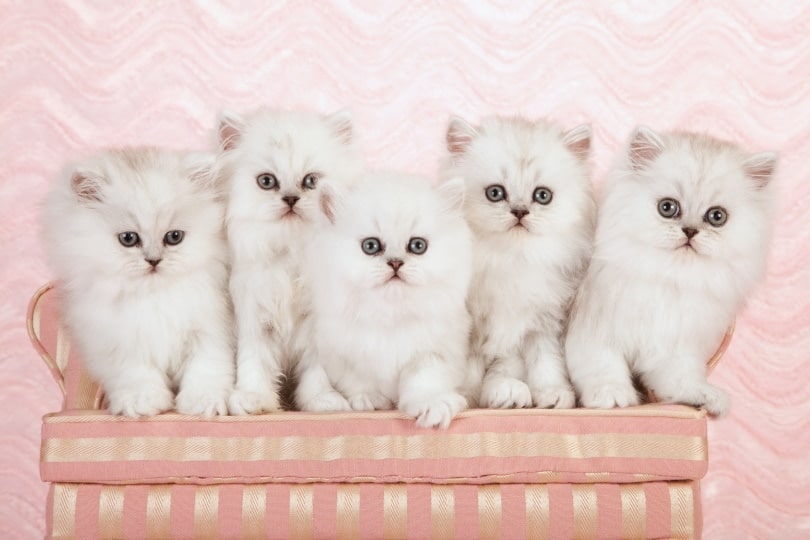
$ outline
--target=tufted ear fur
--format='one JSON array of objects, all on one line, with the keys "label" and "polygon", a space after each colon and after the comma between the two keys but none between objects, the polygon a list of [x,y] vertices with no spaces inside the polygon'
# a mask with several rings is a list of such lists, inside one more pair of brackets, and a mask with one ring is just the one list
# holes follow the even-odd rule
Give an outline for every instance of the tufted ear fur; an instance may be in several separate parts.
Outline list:
[{"label": "tufted ear fur", "polygon": [[106,180],[98,174],[88,171],[75,170],[70,173],[70,185],[72,190],[78,197],[81,203],[96,202],[101,201],[101,189]]},{"label": "tufted ear fur", "polygon": [[452,211],[460,211],[464,202],[466,190],[464,179],[461,177],[454,177],[439,184],[436,188],[444,204],[445,210]]},{"label": "tufted ear fur", "polygon": [[590,124],[582,124],[566,132],[563,137],[563,142],[568,149],[570,151],[581,160],[587,160],[591,147],[592,132]]},{"label": "tufted ear fur", "polygon": [[351,112],[347,109],[343,109],[330,115],[326,116],[326,120],[335,135],[343,144],[348,145],[353,141],[354,133],[353,121]]},{"label": "tufted ear fur", "polygon": [[640,170],[647,166],[647,164],[657,158],[664,149],[664,143],[660,136],[653,130],[645,126],[638,126],[634,131],[630,138],[629,147],[629,154],[630,162],[634,170]]},{"label": "tufted ear fur", "polygon": [[241,139],[242,132],[244,131],[245,123],[241,116],[234,112],[228,110],[224,110],[219,114],[218,121],[218,140],[221,151],[229,151],[235,149],[238,145]]},{"label": "tufted ear fur", "polygon": [[774,173],[778,159],[778,155],[773,152],[762,152],[750,156],[743,164],[746,175],[754,181],[757,189],[764,189],[770,182]]},{"label": "tufted ear fur", "polygon": [[320,183],[319,190],[319,206],[321,213],[331,225],[335,225],[338,216],[342,213],[346,203],[346,188],[345,188],[327,180]]},{"label": "tufted ear fur", "polygon": [[454,158],[464,154],[471,144],[474,139],[478,134],[476,129],[470,124],[459,116],[451,115],[446,132],[446,143],[447,149]]}]

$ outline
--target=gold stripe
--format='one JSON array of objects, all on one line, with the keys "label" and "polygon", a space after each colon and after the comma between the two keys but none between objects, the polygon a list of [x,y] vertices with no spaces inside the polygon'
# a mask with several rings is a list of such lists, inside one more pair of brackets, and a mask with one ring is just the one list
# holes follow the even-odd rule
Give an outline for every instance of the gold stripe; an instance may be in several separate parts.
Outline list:
[{"label": "gold stripe", "polygon": [[534,540],[546,540],[550,538],[549,525],[550,513],[548,489],[546,485],[525,485],[524,489],[525,497],[526,533],[526,538]]},{"label": "gold stripe", "polygon": [[74,538],[75,534],[75,518],[78,486],[74,484],[53,484],[53,500],[52,533],[54,538]]},{"label": "gold stripe", "polygon": [[625,484],[620,486],[622,518],[622,538],[644,538],[646,527],[646,500],[643,484]]},{"label": "gold stripe", "polygon": [[167,485],[157,485],[149,488],[147,499],[146,517],[147,521],[147,536],[150,538],[171,538],[171,523],[170,519],[171,507],[171,486]]},{"label": "gold stripe", "polygon": [[243,531],[242,533],[244,538],[263,538],[267,536],[265,529],[266,519],[266,487],[263,485],[248,485],[243,488],[242,497],[242,523]]},{"label": "gold stripe", "polygon": [[64,374],[69,358],[71,347],[70,341],[61,325],[57,327],[56,340],[56,353],[55,358],[59,371]]},{"label": "gold stripe", "polygon": [[53,283],[48,283],[40,288],[33,296],[29,304],[29,315],[27,318],[27,328],[30,341],[35,345],[40,352],[40,356],[51,372],[61,391],[64,397],[66,391],[64,381],[64,373],[61,372],[55,361],[51,356],[51,351],[47,351],[41,341],[41,323],[42,297],[54,287]]},{"label": "gold stripe", "polygon": [[672,538],[690,538],[694,533],[694,508],[692,483],[669,483],[670,508],[671,522],[671,534]]},{"label": "gold stripe", "polygon": [[291,537],[297,539],[310,539],[313,535],[313,496],[312,487],[308,485],[295,485],[290,488],[290,504],[289,517]]},{"label": "gold stripe", "polygon": [[354,539],[360,537],[359,511],[360,505],[360,499],[359,486],[347,484],[338,484],[337,489],[336,514],[337,537],[340,539]]},{"label": "gold stripe", "polygon": [[431,501],[431,535],[433,539],[454,538],[454,524],[455,520],[454,509],[454,488],[448,486],[434,485],[430,487]]},{"label": "gold stripe", "polygon": [[101,538],[123,538],[123,521],[122,523],[124,504],[124,486],[102,486],[99,498],[99,507],[98,524],[99,534]]},{"label": "gold stripe", "polygon": [[588,539],[597,538],[598,522],[598,507],[597,496],[595,486],[586,484],[572,484],[573,502],[574,534],[576,538]]},{"label": "gold stripe", "polygon": [[399,539],[407,537],[407,487],[403,484],[387,484],[384,486],[383,527],[383,539]]},{"label": "gold stripe", "polygon": [[500,538],[502,506],[500,486],[495,485],[493,486],[481,486],[478,490],[478,510],[479,532],[479,539]]},{"label": "gold stripe", "polygon": [[330,461],[339,456],[350,456],[354,459],[398,459],[504,457],[534,457],[538,455],[581,459],[606,457],[661,458],[701,461],[708,459],[705,438],[692,436],[658,435],[595,434],[587,435],[536,433],[488,433],[471,435],[417,436],[351,436],[329,437],[293,436],[285,437],[126,437],[50,438],[43,441],[43,462],[98,462],[136,460],[189,461],[224,461],[303,460]]},{"label": "gold stripe", "polygon": [[33,311],[31,315],[31,328],[33,332],[33,336],[38,340],[36,341],[41,341],[41,315],[42,307],[41,303],[37,300]]},{"label": "gold stripe", "polygon": [[194,515],[194,532],[195,538],[218,538],[218,532],[219,487],[213,486],[199,486],[195,492]]}]

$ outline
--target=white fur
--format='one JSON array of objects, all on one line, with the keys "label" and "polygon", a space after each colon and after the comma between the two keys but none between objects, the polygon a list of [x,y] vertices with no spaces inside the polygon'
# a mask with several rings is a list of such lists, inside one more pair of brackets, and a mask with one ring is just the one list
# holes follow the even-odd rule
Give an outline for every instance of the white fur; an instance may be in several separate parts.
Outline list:
[{"label": "white fur", "polygon": [[[644,127],[634,133],[606,187],[599,212],[594,255],[572,314],[566,344],[569,371],[583,406],[603,408],[636,404],[639,400],[631,380],[631,372],[640,376],[642,383],[662,400],[703,406],[714,415],[726,413],[730,400],[725,392],[707,383],[704,364],[717,347],[752,287],[764,274],[771,224],[771,191],[768,184],[776,159],[773,153],[748,156],[737,147],[702,136],[683,134],[658,134]],[[669,196],[680,202],[682,216],[667,220],[658,214],[658,201]],[[708,208],[718,205],[727,209],[728,221],[717,229],[702,219]],[[692,242],[695,251],[682,247],[686,239],[682,226],[699,230]]]},{"label": "white fur", "polygon": [[[460,178],[433,188],[426,179],[395,173],[370,173],[351,191],[329,185],[321,195],[324,208],[332,220],[310,245],[305,271],[312,288],[315,349],[302,362],[296,401],[302,410],[317,411],[388,409],[395,406],[416,419],[419,426],[447,428],[452,418],[468,405],[463,392],[470,320],[464,305],[471,269],[471,238],[461,210],[464,189]],[[386,247],[382,255],[368,256],[361,248],[362,239],[376,236]],[[428,240],[428,251],[418,256],[405,250],[411,237],[422,237]],[[394,273],[386,261],[399,258],[405,263],[399,270],[402,280],[389,281]]]},{"label": "white fur", "polygon": [[[229,186],[227,228],[232,264],[230,289],[235,309],[238,330],[237,387],[229,402],[232,414],[250,414],[279,410],[280,404],[278,393],[280,379],[293,368],[309,337],[307,328],[308,294],[300,282],[301,255],[311,233],[317,212],[317,200],[323,178],[345,183],[351,182],[361,167],[352,140],[352,122],[347,113],[341,112],[326,117],[311,113],[256,110],[242,117],[233,113],[223,113],[219,132],[222,150],[218,161]],[[279,190],[262,190],[257,183],[257,175],[270,172],[278,178]],[[290,207],[280,198],[289,195],[301,197],[294,207],[297,216],[284,216]],[[310,172],[320,176],[314,190],[302,188],[302,180]]]},{"label": "white fur", "polygon": [[[489,117],[476,128],[459,118],[452,118],[446,135],[450,156],[444,171],[446,176],[459,174],[465,178],[467,187],[465,202],[466,217],[475,235],[475,271],[468,301],[473,320],[472,354],[486,367],[480,398],[481,405],[489,407],[546,407],[569,408],[575,404],[574,394],[566,375],[561,340],[567,309],[581,278],[591,247],[595,209],[588,175],[587,156],[590,145],[590,128],[582,125],[566,133],[546,121],[531,122],[518,118]],[[498,203],[486,199],[485,188],[499,183],[506,189],[507,199]],[[538,186],[553,190],[553,198],[547,206],[533,201],[532,196]],[[525,228],[515,226],[519,219],[511,213],[511,208],[524,208],[530,213],[521,219]]]},{"label": "white fur", "polygon": [[[47,199],[44,226],[47,250],[62,294],[64,318],[89,373],[102,384],[111,413],[129,416],[153,415],[176,407],[180,413],[199,415],[227,414],[227,398],[233,386],[234,370],[230,313],[227,297],[227,251],[223,230],[224,210],[211,183],[212,156],[176,153],[153,149],[130,149],[105,152],[72,166],[59,180]],[[124,231],[138,232],[141,246],[122,247],[117,236]],[[176,246],[163,245],[163,237],[169,230],[185,230],[184,240]],[[145,258],[161,259],[154,272]]]}]

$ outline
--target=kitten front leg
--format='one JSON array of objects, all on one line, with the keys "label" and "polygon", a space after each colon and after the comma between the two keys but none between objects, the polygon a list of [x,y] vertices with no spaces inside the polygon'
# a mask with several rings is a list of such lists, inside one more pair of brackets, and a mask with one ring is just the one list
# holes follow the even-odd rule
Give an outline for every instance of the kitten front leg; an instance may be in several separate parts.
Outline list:
[{"label": "kitten front leg", "polygon": [[606,343],[600,343],[591,336],[586,336],[569,331],[565,346],[566,361],[570,378],[578,394],[581,405],[587,408],[608,408],[638,405],[639,397],[633,385],[629,367],[622,353],[612,349]]},{"label": "kitten front leg", "polygon": [[[111,414],[136,418],[143,416],[153,416],[174,408],[174,396],[168,385],[167,377],[161,370],[149,364],[133,365],[123,362],[123,366],[113,372],[107,372],[101,379],[102,386],[105,392],[109,410]],[[113,361],[110,365],[120,365]]]},{"label": "kitten front leg", "polygon": [[333,387],[323,366],[317,363],[302,362],[299,369],[298,384],[295,391],[295,397],[298,408],[303,411],[321,412],[334,411],[351,411],[352,407],[348,400]]},{"label": "kitten front leg", "polygon": [[413,361],[406,365],[400,375],[398,409],[408,415],[415,418],[418,426],[426,428],[439,427],[445,430],[457,414],[467,408],[467,401],[457,390],[464,377],[463,370],[454,368],[444,359],[436,355],[429,355],[423,358]]},{"label": "kitten front leg", "polygon": [[506,355],[493,359],[486,370],[481,388],[481,395],[480,402],[483,407],[490,408],[523,408],[532,406],[532,396],[529,386],[522,380],[525,375],[525,369],[523,363],[517,355]]},{"label": "kitten front leg", "polygon": [[563,356],[559,339],[556,335],[543,335],[539,333],[529,337],[526,348],[526,361],[528,386],[531,391],[534,406],[538,408],[574,408],[576,400],[575,395],[566,373],[565,361]]},{"label": "kitten front leg", "polygon": [[280,410],[278,387],[282,372],[277,359],[281,352],[270,334],[273,330],[265,328],[257,309],[238,315],[237,377],[236,388],[229,398],[230,413],[237,415],[256,414],[264,412],[274,412]]},{"label": "kitten front leg", "polygon": [[233,389],[234,377],[234,363],[233,352],[226,336],[209,333],[204,333],[197,337],[184,368],[176,401],[176,410],[182,414],[208,417],[228,414],[228,399]]},{"label": "kitten front leg", "polygon": [[705,409],[713,416],[723,416],[728,412],[730,405],[730,398],[725,391],[707,382],[704,363],[698,360],[698,355],[675,357],[676,358],[662,356],[652,368],[641,374],[642,381],[648,389],[653,391],[659,401],[681,403]]}]

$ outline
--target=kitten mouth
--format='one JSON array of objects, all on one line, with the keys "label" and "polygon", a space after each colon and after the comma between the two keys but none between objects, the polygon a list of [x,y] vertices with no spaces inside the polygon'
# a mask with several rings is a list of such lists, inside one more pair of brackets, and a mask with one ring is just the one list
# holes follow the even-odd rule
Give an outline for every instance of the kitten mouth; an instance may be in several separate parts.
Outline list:
[{"label": "kitten mouth", "polygon": [[521,221],[517,221],[511,228],[511,230],[518,229],[522,229],[528,231],[528,229]]},{"label": "kitten mouth", "polygon": [[302,217],[298,213],[291,209],[287,211],[281,216],[282,218],[283,219],[299,219]]},{"label": "kitten mouth", "polygon": [[679,250],[684,249],[694,251],[692,252],[697,253],[697,251],[692,244],[688,241],[680,246],[676,249]]},{"label": "kitten mouth", "polygon": [[401,276],[396,273],[392,275],[391,275],[388,280],[386,280],[385,284],[387,284],[393,282],[398,282],[405,283],[405,281]]}]

